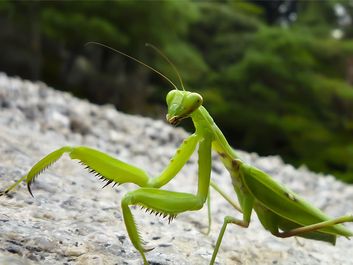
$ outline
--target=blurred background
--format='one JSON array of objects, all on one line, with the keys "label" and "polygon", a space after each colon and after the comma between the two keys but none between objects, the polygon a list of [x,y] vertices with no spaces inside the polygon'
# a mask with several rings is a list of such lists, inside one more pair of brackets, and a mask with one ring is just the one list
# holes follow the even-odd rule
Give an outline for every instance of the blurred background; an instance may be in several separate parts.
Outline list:
[{"label": "blurred background", "polygon": [[[125,52],[156,68],[179,85],[175,72],[156,52],[145,46],[146,42],[152,43],[164,51],[180,72],[187,89],[203,94],[205,106],[234,147],[264,155],[281,155],[285,161],[297,166],[304,164],[313,171],[330,173],[344,181],[353,183],[353,0],[300,1],[292,0],[264,1],[148,1],[11,1],[1,0],[0,5],[0,71],[26,79],[43,81],[56,89],[68,91],[77,96],[98,104],[112,103],[121,111],[164,119],[166,112],[165,97],[171,86],[159,76],[142,66],[105,48],[85,44],[90,41],[98,41]],[[186,123],[186,128],[192,131],[192,124]]]}]

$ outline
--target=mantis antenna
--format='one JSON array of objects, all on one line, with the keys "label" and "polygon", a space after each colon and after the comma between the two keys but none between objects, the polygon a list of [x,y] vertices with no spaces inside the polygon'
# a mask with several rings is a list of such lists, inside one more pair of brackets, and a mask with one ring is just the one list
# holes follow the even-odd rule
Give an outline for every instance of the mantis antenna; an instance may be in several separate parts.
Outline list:
[{"label": "mantis antenna", "polygon": [[118,53],[140,64],[153,71],[162,77],[167,81],[177,90],[178,90],[177,86],[167,77],[163,74],[154,68],[133,57],[123,52],[113,48],[107,45],[97,42],[92,41],[86,43],[85,46],[92,44],[104,47],[110,50]]},{"label": "mantis antenna", "polygon": [[182,88],[185,92],[185,90],[181,76],[178,71],[176,67],[166,55],[159,49],[155,46],[149,43],[145,43],[146,47],[149,47],[156,51],[159,55],[160,55],[171,65],[173,69],[176,73],[181,85]]}]

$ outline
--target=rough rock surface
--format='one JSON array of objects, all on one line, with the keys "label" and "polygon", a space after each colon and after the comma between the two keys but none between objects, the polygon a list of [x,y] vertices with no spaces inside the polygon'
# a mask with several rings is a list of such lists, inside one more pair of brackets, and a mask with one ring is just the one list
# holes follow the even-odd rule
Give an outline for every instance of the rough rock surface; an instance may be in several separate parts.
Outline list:
[{"label": "rough rock surface", "polygon": [[[101,189],[102,184],[78,164],[65,156],[39,177],[32,187],[35,198],[30,197],[24,184],[13,193],[0,198],[0,264],[86,264],[142,264],[141,258],[129,241],[123,222],[120,207],[121,198],[127,191],[137,188],[133,185],[123,185],[118,187]],[[25,174],[32,165],[47,153],[65,145],[85,145],[97,148],[146,170],[153,177],[163,169],[178,146],[188,134],[181,129],[172,127],[160,121],[118,113],[112,106],[97,106],[49,88],[44,83],[34,83],[0,74],[0,189],[4,188]],[[339,237],[336,247],[324,243],[301,239],[277,239],[260,226],[257,216],[253,215],[249,229],[232,226],[227,230],[216,264],[309,264],[353,264],[352,254],[353,242]],[[181,214],[170,224],[162,219],[145,213],[137,209],[133,210],[144,240],[156,248],[147,254],[150,264],[208,264],[224,215],[241,216],[216,193],[212,191],[212,206],[213,220],[212,231],[209,236],[204,234],[207,227],[207,212],[205,208],[200,211]],[[243,159],[267,172],[332,216],[339,216],[353,210],[353,187],[340,183],[332,177],[312,173],[304,168],[296,169],[283,163],[279,157],[261,157],[238,151]],[[179,191],[195,192],[197,184],[197,157],[193,156],[191,160],[182,171],[166,188]],[[215,155],[212,176],[229,194],[233,194],[229,176]]]}]

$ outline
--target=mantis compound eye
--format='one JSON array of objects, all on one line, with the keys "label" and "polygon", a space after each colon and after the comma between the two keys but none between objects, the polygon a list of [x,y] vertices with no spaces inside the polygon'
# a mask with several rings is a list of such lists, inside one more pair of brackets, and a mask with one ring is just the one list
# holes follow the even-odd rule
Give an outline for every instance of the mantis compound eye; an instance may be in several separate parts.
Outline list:
[{"label": "mantis compound eye", "polygon": [[179,94],[180,96],[180,91],[176,90],[172,90],[167,94],[166,101],[168,106],[170,106],[176,97],[178,97]]},{"label": "mantis compound eye", "polygon": [[197,93],[190,93],[187,97],[187,104],[190,105],[186,107],[189,107],[193,111],[197,109],[198,107],[202,105],[203,101],[203,99],[201,95]]}]

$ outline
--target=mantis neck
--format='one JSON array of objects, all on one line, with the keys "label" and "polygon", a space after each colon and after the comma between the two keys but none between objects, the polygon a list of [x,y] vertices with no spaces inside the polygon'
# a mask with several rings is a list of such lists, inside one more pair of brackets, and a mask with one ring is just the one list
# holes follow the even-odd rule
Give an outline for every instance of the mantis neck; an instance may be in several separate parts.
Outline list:
[{"label": "mantis neck", "polygon": [[223,157],[226,155],[229,159],[234,159],[238,158],[235,152],[228,142],[225,137],[221,131],[215,123],[210,115],[206,109],[202,106],[201,106],[192,113],[191,117],[194,124],[196,130],[196,134],[200,137],[206,137],[211,134],[213,138],[212,147],[215,151]]}]

